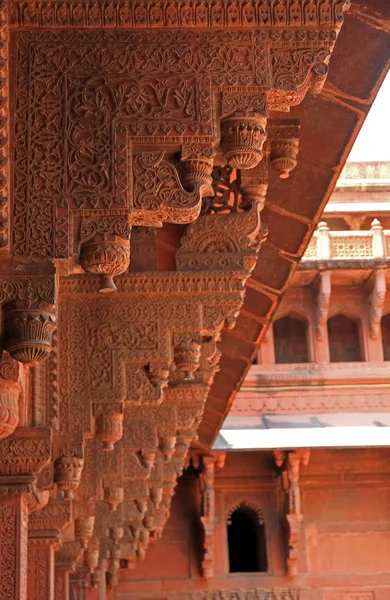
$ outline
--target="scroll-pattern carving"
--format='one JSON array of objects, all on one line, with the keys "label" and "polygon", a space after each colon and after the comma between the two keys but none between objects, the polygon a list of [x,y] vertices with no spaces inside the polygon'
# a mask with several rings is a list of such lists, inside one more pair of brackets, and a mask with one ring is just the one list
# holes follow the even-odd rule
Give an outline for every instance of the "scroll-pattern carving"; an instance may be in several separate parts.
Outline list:
[{"label": "scroll-pattern carving", "polygon": [[[182,189],[172,164],[160,154],[167,143],[180,144],[186,141],[213,143],[217,141],[216,106],[211,87],[229,90],[230,102],[239,107],[262,109],[260,98],[266,88],[270,108],[283,108],[301,101],[308,89],[324,79],[326,61],[335,41],[340,23],[335,17],[336,4],[329,8],[332,17],[318,28],[318,17],[307,20],[303,29],[254,31],[248,30],[192,31],[94,31],[17,32],[18,62],[18,84],[15,139],[13,225],[12,242],[15,255],[66,258],[71,255],[70,240],[75,233],[70,211],[85,209],[104,210],[129,209],[142,198],[141,205],[135,207],[134,224],[155,225],[168,219],[178,222],[187,222],[196,218],[200,208],[201,190],[187,191]],[[147,152],[144,156],[156,170],[160,182],[143,182],[143,188],[155,192],[133,196],[133,183],[131,179],[131,141],[159,147],[155,154]],[[60,7],[29,3],[19,14],[24,17],[32,11],[38,19],[37,26],[50,12],[57,17],[68,5]],[[241,91],[249,86],[259,88],[249,102]],[[81,10],[100,10],[79,2],[72,12],[72,18]],[[178,194],[183,206],[175,208],[174,199]],[[133,167],[136,171],[142,158],[136,156]],[[159,212],[160,205],[163,213],[152,217],[147,211]],[[161,187],[167,176],[171,185]],[[140,178],[136,179],[134,188],[140,185]],[[264,22],[273,23],[270,15]]]},{"label": "scroll-pattern carving", "polygon": [[0,504],[0,542],[1,548],[0,561],[0,565],[2,592],[2,597],[6,600],[14,600],[16,596],[17,574],[16,576],[17,562],[16,533],[16,522],[17,518],[15,506]]}]

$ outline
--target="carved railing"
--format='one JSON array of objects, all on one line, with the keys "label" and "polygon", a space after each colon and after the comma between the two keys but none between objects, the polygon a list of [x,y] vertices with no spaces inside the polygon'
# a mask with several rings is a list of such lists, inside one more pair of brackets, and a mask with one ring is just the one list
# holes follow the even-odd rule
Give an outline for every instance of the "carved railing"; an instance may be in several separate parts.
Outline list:
[{"label": "carved railing", "polygon": [[378,220],[374,219],[369,230],[364,230],[330,231],[325,221],[320,223],[310,242],[301,261],[324,260],[346,260],[355,259],[359,260],[372,259],[390,258],[390,230],[384,230]]}]

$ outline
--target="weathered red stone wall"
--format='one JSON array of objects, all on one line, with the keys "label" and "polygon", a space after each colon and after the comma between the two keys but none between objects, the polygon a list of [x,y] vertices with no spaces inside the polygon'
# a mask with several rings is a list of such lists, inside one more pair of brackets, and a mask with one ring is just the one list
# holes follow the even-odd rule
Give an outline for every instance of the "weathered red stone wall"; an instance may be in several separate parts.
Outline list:
[{"label": "weathered red stone wall", "polygon": [[[218,520],[215,536],[215,577],[207,581],[201,577],[202,535],[199,520],[200,494],[196,472],[189,469],[181,479],[173,502],[172,513],[162,539],[152,544],[145,560],[133,571],[124,571],[115,598],[121,600],[137,598],[160,599],[176,595],[181,598],[189,597],[192,592],[208,591],[265,588],[300,588],[300,600],[388,600],[390,596],[390,449],[344,449],[340,450],[316,450],[311,452],[309,465],[301,468],[300,482],[304,520],[302,526],[299,545],[298,577],[293,580],[286,575],[286,556],[281,524],[283,517],[283,492],[272,452],[240,452],[228,454],[225,467],[216,473],[216,509]],[[257,506],[264,515],[267,532],[269,574],[228,574],[228,563],[226,517],[230,507],[240,500],[245,500]]]}]

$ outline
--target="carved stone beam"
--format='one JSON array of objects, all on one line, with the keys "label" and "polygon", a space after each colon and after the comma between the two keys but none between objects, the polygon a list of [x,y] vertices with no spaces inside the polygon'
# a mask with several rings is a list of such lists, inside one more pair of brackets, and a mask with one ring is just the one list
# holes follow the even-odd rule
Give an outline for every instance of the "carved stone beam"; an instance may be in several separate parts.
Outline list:
[{"label": "carved stone beam", "polygon": [[376,339],[380,330],[382,316],[386,294],[387,289],[385,275],[385,271],[382,269],[375,269],[373,276],[374,278],[372,290],[369,297],[369,309],[370,331],[370,335],[372,339]]},{"label": "carved stone beam", "polygon": [[326,331],[331,295],[331,272],[327,271],[320,271],[318,278],[318,287],[316,299],[315,310],[316,335],[318,340],[323,340],[326,336]]},{"label": "carved stone beam", "polygon": [[303,518],[301,510],[301,503],[299,483],[300,465],[306,466],[309,462],[310,456],[310,450],[294,450],[292,451],[274,451],[275,464],[281,469],[283,490],[285,494],[286,503],[285,516],[287,531],[287,569],[289,577],[296,577],[298,572],[299,545],[300,537],[301,525]]},{"label": "carved stone beam", "polygon": [[215,528],[217,521],[215,509],[215,497],[214,484],[215,466],[223,467],[226,457],[226,453],[217,453],[210,455],[200,455],[195,452],[192,456],[192,463],[199,471],[199,479],[202,496],[202,501],[201,522],[203,527],[204,535],[203,545],[204,553],[202,561],[202,570],[203,576],[207,579],[214,577],[214,542]]},{"label": "carved stone beam", "polygon": [[[318,93],[326,78],[328,62],[343,20],[343,11],[349,3],[343,0],[280,2],[275,6],[270,1],[232,4],[221,1],[211,7],[205,0],[192,9],[185,0],[165,6],[144,2],[136,6],[130,1],[90,6],[77,0],[71,0],[58,11],[50,0],[14,0],[11,21],[17,31],[29,28],[29,39],[18,36],[19,57],[32,48],[43,68],[30,73],[29,64],[20,59],[11,80],[15,82],[18,128],[13,145],[15,149],[12,248],[15,256],[34,256],[66,259],[71,271],[75,264],[70,239],[77,239],[72,230],[72,218],[78,219],[83,210],[112,211],[128,209],[133,215],[132,225],[158,226],[165,220],[187,223],[197,218],[205,191],[209,156],[203,153],[195,160],[183,160],[185,185],[192,181],[194,189],[187,191],[182,185],[171,156],[187,143],[214,146],[218,143],[221,129],[223,153],[230,164],[244,168],[254,166],[260,159],[265,135],[266,99],[270,110],[286,110],[302,101],[307,92]],[[31,115],[47,114],[47,121],[56,125],[56,137],[53,143],[52,131],[43,131],[36,137]],[[108,64],[100,60],[98,50],[104,43],[113,57]],[[35,91],[43,88],[50,76],[53,97]],[[40,149],[50,143],[58,144],[59,151],[49,155]],[[74,44],[69,45],[67,28],[75,29]],[[62,85],[66,63],[69,89]],[[7,150],[8,128],[5,122],[4,146]],[[63,138],[63,123],[67,123],[67,144]],[[7,85],[7,72],[3,70],[3,90]],[[50,170],[56,177],[41,177]],[[89,52],[86,60],[82,50],[88,46]],[[54,224],[46,236],[47,223]],[[53,50],[48,61],[48,43]],[[4,181],[10,180],[5,167]],[[159,31],[165,27],[163,42]],[[7,23],[5,7],[2,22]]]},{"label": "carved stone beam", "polygon": [[13,435],[0,441],[0,554],[2,558],[2,568],[0,580],[0,597],[27,600],[27,554],[28,516],[29,512],[40,505],[41,500],[35,487],[36,475],[50,460],[52,443],[50,430],[42,428],[29,429],[20,427],[16,429]]},{"label": "carved stone beam", "polygon": [[[2,345],[14,359],[28,365],[35,365],[46,358],[52,350],[52,336],[56,326],[55,303],[56,305],[55,279],[54,275],[4,275],[0,273],[0,303],[2,307],[4,318],[4,327]],[[7,270],[7,264],[2,264],[2,270]],[[25,272],[29,270],[28,265],[23,266]]]}]

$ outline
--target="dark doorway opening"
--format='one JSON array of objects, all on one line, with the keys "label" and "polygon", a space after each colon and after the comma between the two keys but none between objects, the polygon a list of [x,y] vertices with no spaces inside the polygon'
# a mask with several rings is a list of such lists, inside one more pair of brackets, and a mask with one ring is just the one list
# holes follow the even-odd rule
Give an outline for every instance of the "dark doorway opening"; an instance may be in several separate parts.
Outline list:
[{"label": "dark doorway opening", "polygon": [[244,505],[240,505],[231,515],[228,525],[229,568],[230,573],[255,572],[267,572],[267,563],[265,537],[265,528],[263,523],[259,521],[259,517],[253,509]]}]

